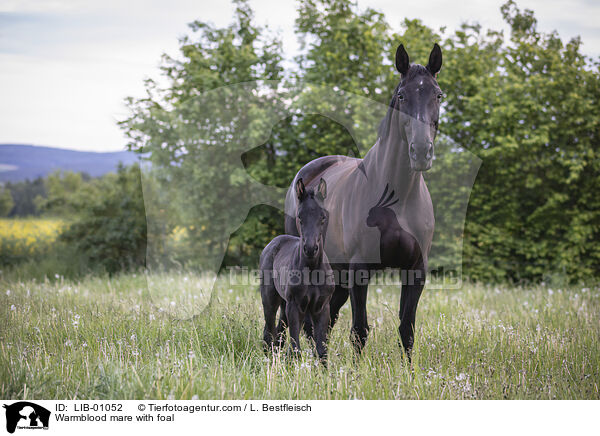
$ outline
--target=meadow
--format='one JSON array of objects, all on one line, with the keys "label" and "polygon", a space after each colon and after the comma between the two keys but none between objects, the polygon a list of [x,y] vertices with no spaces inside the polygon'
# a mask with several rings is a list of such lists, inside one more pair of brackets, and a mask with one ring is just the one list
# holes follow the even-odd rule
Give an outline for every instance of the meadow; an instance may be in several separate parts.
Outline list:
[{"label": "meadow", "polygon": [[328,368],[322,367],[313,356],[308,342],[302,338],[304,351],[298,360],[283,354],[264,355],[261,344],[263,320],[259,293],[254,286],[232,286],[220,278],[212,294],[202,294],[202,278],[185,272],[156,276],[129,273],[116,276],[92,276],[72,282],[59,276],[39,281],[0,278],[0,397],[11,399],[439,399],[599,399],[600,369],[600,288],[496,287],[467,284],[460,290],[425,290],[417,314],[416,341],[412,365],[408,364],[397,344],[399,290],[394,287],[370,286],[368,308],[371,329],[367,345],[361,357],[355,357],[349,339],[351,312],[347,303],[330,339]]}]

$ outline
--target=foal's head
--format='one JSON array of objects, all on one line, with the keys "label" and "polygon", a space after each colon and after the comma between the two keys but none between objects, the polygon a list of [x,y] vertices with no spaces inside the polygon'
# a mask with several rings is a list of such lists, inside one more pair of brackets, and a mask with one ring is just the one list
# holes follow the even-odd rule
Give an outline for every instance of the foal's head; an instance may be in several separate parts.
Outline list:
[{"label": "foal's head", "polygon": [[431,168],[434,154],[434,141],[438,128],[440,106],[443,94],[437,82],[436,77],[442,65],[442,53],[439,45],[435,44],[430,54],[428,63],[426,67],[416,64],[410,64],[408,55],[402,44],[397,48],[395,64],[397,69],[401,74],[401,78],[390,104],[391,108],[380,128],[380,137],[392,134],[400,135],[400,139],[405,139],[408,146],[408,155],[411,169],[415,171],[425,171]]},{"label": "foal's head", "polygon": [[296,223],[299,230],[303,255],[310,260],[317,260],[323,252],[324,239],[327,227],[329,215],[327,211],[323,208],[323,202],[327,194],[327,189],[325,180],[321,178],[317,189],[306,189],[301,177],[296,184],[296,194],[298,199],[298,203],[296,217]]}]

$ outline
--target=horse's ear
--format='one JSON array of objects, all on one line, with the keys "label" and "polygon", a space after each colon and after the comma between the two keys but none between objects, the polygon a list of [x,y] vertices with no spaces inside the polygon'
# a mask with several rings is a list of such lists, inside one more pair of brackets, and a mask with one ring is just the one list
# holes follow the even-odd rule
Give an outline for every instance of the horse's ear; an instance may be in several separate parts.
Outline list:
[{"label": "horse's ear", "polygon": [[435,76],[440,70],[442,65],[442,52],[440,47],[436,42],[430,54],[428,63],[426,67],[431,74]]},{"label": "horse's ear", "polygon": [[402,75],[406,74],[410,66],[409,57],[403,45],[404,44],[400,44],[397,49],[396,53],[395,64],[397,69]]},{"label": "horse's ear", "polygon": [[320,200],[324,200],[326,198],[327,194],[327,186],[325,181],[322,177],[318,186],[317,193],[317,195]]},{"label": "horse's ear", "polygon": [[306,191],[305,186],[301,177],[297,180],[296,187],[296,194],[298,199],[301,200],[302,200],[304,196]]}]

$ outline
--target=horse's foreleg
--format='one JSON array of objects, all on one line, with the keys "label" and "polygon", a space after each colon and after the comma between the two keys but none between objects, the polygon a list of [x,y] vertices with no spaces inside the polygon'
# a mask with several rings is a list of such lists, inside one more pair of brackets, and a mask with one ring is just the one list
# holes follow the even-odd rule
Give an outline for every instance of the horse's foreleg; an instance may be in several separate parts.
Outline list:
[{"label": "horse's foreleg", "polygon": [[414,343],[414,332],[417,306],[425,283],[425,271],[421,264],[418,269],[410,271],[407,277],[407,283],[403,283],[402,287],[399,316],[400,320],[399,332],[402,346],[403,346],[410,362],[412,348]]},{"label": "horse's foreleg", "polygon": [[351,338],[356,352],[360,354],[365,344],[367,339],[369,327],[368,326],[366,304],[368,284],[355,284],[351,289],[350,294],[352,309],[352,318],[353,320],[351,332]]}]

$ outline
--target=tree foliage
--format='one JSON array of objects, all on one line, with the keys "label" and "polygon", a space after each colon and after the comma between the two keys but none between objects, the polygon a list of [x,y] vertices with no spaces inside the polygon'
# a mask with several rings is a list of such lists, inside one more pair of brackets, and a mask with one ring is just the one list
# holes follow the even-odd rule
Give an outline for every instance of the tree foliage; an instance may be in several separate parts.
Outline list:
[{"label": "tree foliage", "polygon": [[[252,140],[257,131],[244,123],[246,113],[260,114],[264,106],[280,104],[274,84],[255,108],[244,105],[243,95],[228,95],[226,112],[222,106],[197,108],[190,101],[208,91],[226,85],[255,80],[280,80],[282,89],[299,91],[294,115],[276,124],[268,141],[242,156],[245,172],[266,185],[286,187],[303,164],[324,154],[361,154],[374,142],[381,111],[355,101],[353,94],[386,104],[399,78],[393,66],[394,50],[401,41],[406,46],[413,62],[425,63],[433,42],[442,46],[444,61],[438,80],[445,94],[438,144],[452,151],[448,158],[455,165],[467,160],[466,150],[478,156],[483,162],[471,195],[465,229],[464,254],[466,273],[475,280],[551,280],[590,281],[600,273],[600,250],[595,242],[600,237],[600,205],[596,193],[600,184],[600,161],[597,157],[599,126],[598,101],[600,86],[598,65],[582,54],[579,38],[564,43],[556,32],[540,33],[533,11],[519,9],[511,0],[500,9],[511,30],[509,36],[469,23],[449,35],[444,29],[431,29],[419,20],[404,20],[398,33],[392,31],[383,14],[372,9],[360,10],[351,0],[300,0],[295,28],[303,50],[284,79],[281,44],[268,31],[255,25],[247,2],[238,0],[233,24],[221,29],[196,20],[191,26],[193,35],[182,40],[180,61],[166,57],[163,71],[171,85],[162,91],[152,81],[147,82],[148,98],[128,101],[133,115],[121,124],[130,138],[131,149],[149,153],[152,164],[163,172],[164,179],[176,184],[180,207],[176,221],[188,229],[191,241],[206,241],[205,231],[213,233],[226,230],[214,223],[222,194],[214,187],[227,186],[243,198],[249,195],[239,167],[210,170],[208,147],[228,147],[227,140],[231,135]],[[283,231],[281,214],[269,208],[256,208],[233,237],[228,252],[229,262],[246,262],[257,255],[273,234]],[[437,215],[451,212],[465,192],[444,184],[430,185]],[[338,101],[325,100],[314,85],[332,86],[340,90]],[[213,118],[223,115],[220,131],[210,130],[201,122],[207,110]],[[346,122],[340,123],[314,113],[314,108],[325,114],[336,110]],[[444,181],[445,164],[437,161],[433,170]],[[355,145],[351,134],[366,141]]]},{"label": "tree foliage", "polygon": [[14,201],[10,189],[4,186],[0,186],[0,216],[3,217],[7,216],[14,207]]},{"label": "tree foliage", "polygon": [[76,250],[77,255],[84,257],[92,270],[102,270],[109,273],[146,266],[146,244],[147,232],[145,210],[141,187],[140,170],[138,164],[129,167],[119,166],[117,173],[110,173],[99,179],[94,179],[88,187],[79,191],[75,197],[75,201],[63,204],[64,210],[70,210],[77,216],[65,232],[61,234],[60,239]]}]

